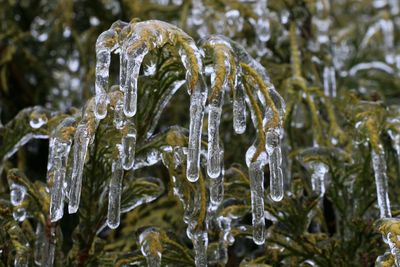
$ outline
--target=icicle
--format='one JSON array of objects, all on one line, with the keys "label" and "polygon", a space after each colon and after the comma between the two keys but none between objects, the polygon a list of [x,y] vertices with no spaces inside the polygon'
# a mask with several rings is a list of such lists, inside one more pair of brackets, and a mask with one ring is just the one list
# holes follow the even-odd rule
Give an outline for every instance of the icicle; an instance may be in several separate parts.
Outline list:
[{"label": "icicle", "polygon": [[119,75],[120,90],[123,92],[125,91],[124,86],[127,86],[126,82],[127,78],[127,60],[126,55],[125,48],[120,48],[120,53],[119,51],[120,56],[120,60]]},{"label": "icicle", "polygon": [[202,123],[203,125],[204,107],[205,101],[207,96],[205,90],[205,86],[204,81],[199,81],[197,86],[201,86],[200,90],[195,89],[191,96],[190,105],[190,118],[189,141],[188,147],[187,166],[187,177],[189,181],[194,182],[198,180],[199,175],[200,159],[201,139]]},{"label": "icicle", "polygon": [[193,6],[191,10],[191,17],[189,17],[190,21],[189,24],[194,24],[192,25],[198,26],[202,25],[204,21],[204,14],[205,8],[202,2],[202,0],[198,0],[193,2]]},{"label": "icicle", "polygon": [[44,246],[41,266],[50,267],[52,267],[54,262],[56,244],[55,227],[51,224],[47,234],[46,235],[46,241],[44,242]]},{"label": "icicle", "polygon": [[108,87],[109,71],[111,59],[111,52],[115,47],[117,43],[117,33],[113,30],[108,30],[100,34],[96,42],[96,73],[95,90],[96,94],[95,99],[95,115],[98,120],[105,118],[107,114],[107,108],[108,100],[107,93]]},{"label": "icicle", "polygon": [[398,160],[398,166],[400,169],[400,133],[395,132],[391,130],[389,130],[388,133],[392,141],[392,145],[396,152]]},{"label": "icicle", "polygon": [[225,14],[225,30],[230,38],[234,37],[236,32],[241,32],[243,27],[243,17],[240,16],[240,14],[239,10],[233,9],[232,10],[228,10]]},{"label": "icicle", "polygon": [[391,259],[390,260],[391,256],[392,256],[390,252],[385,252],[385,254],[383,255],[378,256],[375,262],[375,266],[378,267],[382,267],[387,266],[387,262],[389,261],[390,263]]},{"label": "icicle", "polygon": [[207,231],[203,231],[199,230],[192,233],[192,237],[193,247],[195,255],[195,263],[196,267],[206,267],[207,265],[207,255],[208,239],[208,235]]},{"label": "icicle", "polygon": [[380,210],[380,217],[383,218],[387,217],[391,217],[391,213],[390,204],[388,193],[388,178],[386,172],[386,164],[385,155],[382,147],[380,145],[380,152],[378,153],[372,150],[372,162],[374,171],[375,179],[377,194],[378,205]]},{"label": "icicle", "polygon": [[147,266],[150,267],[161,267],[162,251],[162,245],[160,239],[161,239],[160,234],[155,228],[150,227],[150,228],[145,229],[139,236],[139,242],[142,254],[145,256],[147,262]]},{"label": "icicle", "polygon": [[250,162],[249,172],[250,180],[251,200],[252,214],[253,236],[253,241],[258,245],[264,244],[265,240],[265,224],[264,201],[264,174],[263,170],[264,166],[264,161],[256,161],[251,163]]},{"label": "icicle", "polygon": [[15,256],[14,263],[14,267],[28,267],[29,265],[28,266],[29,261],[27,257],[27,255],[19,253],[18,252]]},{"label": "icicle", "polygon": [[173,194],[178,198],[182,205],[184,209],[184,220],[186,224],[194,213],[190,208],[195,206],[191,205],[191,201],[185,201],[185,188],[183,182],[179,178],[180,174],[182,174],[183,165],[186,161],[187,148],[181,147],[174,147],[173,151],[173,155],[172,164],[169,162],[165,162],[165,166],[169,169],[171,174],[173,174],[171,178],[173,183]]},{"label": "icicle", "polygon": [[212,100],[209,106],[208,127],[208,148],[207,169],[207,173],[210,178],[216,178],[220,176],[221,168],[221,162],[224,158],[221,158],[222,152],[220,145],[219,131],[222,109],[224,92],[222,88],[220,93],[216,98]]},{"label": "icicle", "polygon": [[136,114],[137,108],[137,85],[140,68],[143,60],[145,56],[148,52],[148,47],[144,44],[139,48],[129,53],[125,51],[127,59],[127,73],[126,71],[127,76],[125,82],[122,86],[124,93],[124,112],[127,117],[132,117]]},{"label": "icicle", "polygon": [[281,129],[276,128],[274,129],[269,129],[266,134],[266,150],[268,154],[269,158],[270,170],[270,194],[271,198],[275,201],[279,201],[283,198],[284,192],[284,186],[283,175],[281,167],[282,161],[280,133]]},{"label": "icicle", "polygon": [[390,248],[390,251],[394,258],[395,264],[395,266],[400,266],[400,249],[398,248],[396,243],[399,241],[398,236],[393,234],[394,233],[389,232],[386,239],[388,244]]},{"label": "icicle", "polygon": [[53,180],[52,178],[53,185],[51,189],[50,210],[50,220],[53,222],[57,221],[62,218],[63,214],[65,193],[63,188],[67,169],[67,163],[72,141],[68,139],[66,140],[56,137],[54,141],[54,146],[50,149],[54,149],[52,153],[54,158],[52,160],[53,162],[51,171],[53,175]]},{"label": "icicle", "polygon": [[43,258],[44,250],[46,239],[44,230],[42,224],[38,223],[36,227],[35,237],[36,237],[35,243],[34,254],[34,260],[37,265],[41,266],[42,261],[43,263]]},{"label": "icicle", "polygon": [[267,0],[259,0],[255,6],[255,10],[254,10],[257,16],[258,16],[256,22],[255,20],[256,42],[255,40],[256,47],[256,51],[258,56],[263,56],[267,51],[266,46],[266,42],[270,39],[271,35],[270,30],[270,24],[267,6]]},{"label": "icicle", "polygon": [[[120,155],[112,161],[112,170],[111,179],[109,185],[108,207],[107,220],[107,224],[111,229],[115,229],[119,226],[120,222],[121,202],[122,187],[123,173],[123,169]],[[121,149],[119,146],[118,148],[120,151]]]},{"label": "icicle", "polygon": [[390,11],[392,16],[397,16],[400,10],[400,5],[398,1],[399,0],[388,0],[389,5],[390,7]]},{"label": "icicle", "polygon": [[214,205],[219,206],[223,200],[224,194],[224,171],[223,166],[219,176],[219,177],[212,179],[209,180],[210,184],[210,202]]},{"label": "icicle", "polygon": [[235,133],[240,134],[244,133],[246,129],[246,107],[244,90],[242,82],[238,82],[237,86],[234,91],[233,102],[233,125],[235,132]]},{"label": "icicle", "polygon": [[382,31],[383,37],[383,44],[385,49],[384,54],[385,52],[385,59],[388,64],[393,64],[394,62],[394,26],[393,21],[387,18],[383,19],[382,18],[379,22]]},{"label": "icicle", "polygon": [[68,158],[72,142],[72,135],[74,130],[73,126],[75,122],[75,118],[68,117],[59,124],[53,133],[49,143],[49,155],[47,169],[47,183],[51,186],[50,190],[51,194],[50,199],[50,220],[53,222],[61,219],[63,215],[65,194],[64,186],[66,178]]},{"label": "icicle", "polygon": [[115,106],[114,113],[113,123],[116,129],[122,129],[124,126],[125,120],[123,110],[123,102],[120,98],[120,100],[118,100]]},{"label": "icicle", "polygon": [[[188,147],[187,166],[187,179],[192,182],[197,181],[199,176],[200,161],[201,139],[203,121],[205,105],[207,97],[207,87],[203,79],[202,75],[199,75],[198,80],[194,87],[191,86],[193,75],[191,69],[191,65],[186,52],[183,48],[179,48],[179,53],[182,63],[186,70],[186,81],[188,85],[188,92],[190,95],[190,114],[189,137]],[[197,68],[203,69],[201,55],[193,40],[189,40],[189,46],[192,50],[196,58]]]},{"label": "icicle", "polygon": [[82,178],[84,165],[86,158],[88,147],[91,136],[90,136],[88,127],[84,122],[78,125],[74,138],[73,153],[73,164],[72,169],[71,182],[69,194],[69,205],[68,209],[69,213],[76,213],[78,209],[80,200],[81,189],[82,183]]},{"label": "icicle", "polygon": [[226,265],[228,260],[228,246],[232,245],[235,241],[233,236],[231,233],[231,218],[221,217],[217,219],[219,221],[221,232],[220,230],[219,245],[219,263]]},{"label": "icicle", "polygon": [[328,166],[325,163],[317,161],[313,161],[310,163],[310,167],[312,171],[311,180],[312,189],[317,195],[322,196],[325,194],[325,184],[326,176],[329,170]]},{"label": "icicle", "polygon": [[326,96],[335,97],[336,97],[336,83],[335,70],[333,66],[325,66],[323,72],[323,76],[324,92]]},{"label": "icicle", "polygon": [[125,170],[129,170],[133,168],[134,164],[135,155],[136,137],[137,132],[136,131],[136,127],[134,123],[132,122],[128,122],[125,126],[127,131],[122,138],[121,144],[122,146],[122,165]]}]

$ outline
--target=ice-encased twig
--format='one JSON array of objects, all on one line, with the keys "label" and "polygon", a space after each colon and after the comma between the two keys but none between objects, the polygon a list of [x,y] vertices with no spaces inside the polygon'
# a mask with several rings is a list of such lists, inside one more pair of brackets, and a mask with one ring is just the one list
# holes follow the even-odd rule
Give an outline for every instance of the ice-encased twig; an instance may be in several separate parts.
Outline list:
[{"label": "ice-encased twig", "polygon": [[53,222],[57,221],[62,218],[63,214],[65,194],[64,189],[64,182],[66,174],[68,157],[70,151],[72,140],[60,140],[56,137],[54,144],[54,151],[55,149],[54,158],[53,169],[51,170],[53,174],[53,185],[51,189],[50,210],[50,220]]},{"label": "ice-encased twig", "polygon": [[69,191],[69,204],[68,209],[69,213],[76,213],[78,209],[80,200],[81,189],[82,185],[82,180],[83,170],[86,158],[88,147],[91,137],[88,126],[85,122],[81,122],[78,126],[76,130],[74,138],[73,153],[73,162],[71,179],[71,183]]},{"label": "ice-encased twig", "polygon": [[136,137],[137,133],[135,124],[132,122],[128,122],[125,126],[125,132],[123,135],[121,142],[122,161],[122,165],[125,170],[129,170],[133,168],[134,164],[135,155]]},{"label": "ice-encased twig", "polygon": [[388,179],[386,171],[386,165],[385,154],[383,150],[382,146],[379,146],[380,151],[378,153],[372,148],[372,161],[374,172],[377,195],[378,204],[380,212],[380,217],[383,218],[387,217],[391,217],[391,213],[389,197],[388,192]]},{"label": "ice-encased twig", "polygon": [[[122,187],[123,175],[123,169],[121,157],[121,151],[119,151],[118,156],[113,160],[112,165],[112,170],[111,179],[109,183],[108,207],[107,220],[107,224],[110,228],[115,229],[119,226],[120,222],[121,202]],[[118,144],[118,150],[123,150]]]},{"label": "ice-encased twig", "polygon": [[251,201],[252,214],[253,236],[253,241],[258,245],[264,244],[265,240],[265,228],[264,197],[264,174],[263,170],[265,162],[260,161],[256,161],[251,163],[250,162],[249,173],[250,179]]}]

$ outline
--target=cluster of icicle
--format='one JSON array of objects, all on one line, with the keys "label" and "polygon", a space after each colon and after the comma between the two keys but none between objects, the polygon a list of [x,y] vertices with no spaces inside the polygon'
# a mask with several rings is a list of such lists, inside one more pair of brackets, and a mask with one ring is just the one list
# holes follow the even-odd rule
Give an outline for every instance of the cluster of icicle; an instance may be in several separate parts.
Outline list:
[{"label": "cluster of icicle", "polygon": [[[224,12],[220,12],[214,9],[210,12],[211,9],[204,4],[204,0],[193,1],[191,9],[190,16],[188,16],[188,25],[196,29],[198,34],[203,37],[209,35],[211,31],[219,34],[225,35],[232,38],[243,30],[245,22],[243,16],[239,9],[231,8],[234,6],[228,6]],[[267,53],[266,44],[271,37],[270,30],[270,26],[269,11],[267,7],[268,3],[268,0],[261,0],[250,3],[244,3],[244,5],[250,6],[253,12],[254,16],[248,20],[254,28],[255,34],[255,41],[254,52],[256,52],[258,56],[263,56]],[[212,16],[213,20],[209,20]],[[210,23],[205,23],[206,20]]]},{"label": "cluster of icicle", "polygon": [[[36,238],[34,249],[34,261],[39,266],[52,266],[53,264],[55,252],[55,232],[56,228],[52,225],[48,225],[47,230],[42,222],[38,221],[36,228]],[[20,173],[15,173],[15,170],[11,170],[8,174],[8,179],[10,190],[10,202],[15,207],[13,211],[13,217],[16,222],[22,222],[33,214],[28,214],[25,203],[28,197],[28,190],[25,185],[15,178],[19,178]],[[14,266],[29,266],[29,260],[28,251],[24,248],[17,251],[14,262]],[[12,236],[18,238],[19,242],[29,249],[29,243],[26,239],[24,234],[19,232],[20,227],[12,226],[6,231]]]},{"label": "cluster of icicle", "polygon": [[[116,145],[116,153],[113,157],[112,174],[109,185],[107,225],[114,230],[120,223],[122,182],[124,170],[136,169],[135,162],[136,129],[132,119],[137,112],[138,78],[143,59],[151,50],[158,49],[169,43],[178,48],[179,54],[186,72],[186,82],[190,99],[190,118],[188,147],[182,150],[179,158],[185,158],[187,180],[198,186],[200,171],[201,140],[203,120],[208,92],[206,83],[202,74],[203,70],[202,62],[203,50],[197,47],[192,38],[175,26],[159,21],[151,21],[126,23],[118,21],[98,37],[96,45],[96,69],[95,98],[87,106],[78,124],[77,117],[67,117],[53,132],[50,139],[50,149],[48,165],[48,182],[51,186],[50,218],[53,223],[63,217],[63,204],[67,200],[69,213],[77,212],[79,205],[84,167],[89,145],[93,142],[96,129],[100,121],[107,116],[107,110],[110,103],[109,72],[112,51],[120,54],[120,66],[119,87],[121,98],[114,102],[114,126],[122,132],[121,142]],[[264,202],[264,166],[269,163],[271,176],[270,193],[272,199],[277,202],[283,198],[283,178],[281,166],[282,160],[280,144],[283,132],[281,128],[285,105],[283,100],[273,87],[264,68],[247,54],[241,46],[221,36],[212,36],[203,42],[203,46],[219,47],[214,51],[224,58],[207,67],[206,74],[210,74],[211,88],[220,87],[208,105],[208,136],[207,173],[210,180],[210,204],[215,211],[223,199],[223,148],[220,139],[219,130],[225,91],[233,90],[233,124],[236,134],[243,134],[246,129],[246,102],[249,107],[253,123],[256,129],[266,129],[266,125],[272,118],[271,107],[267,106],[266,100],[257,87],[253,86],[254,98],[259,101],[263,118],[261,127],[257,127],[257,115],[252,103],[245,91],[241,76],[240,62],[247,64],[260,75],[279,113],[279,125],[259,134],[265,135],[265,149],[258,157],[254,159],[256,140],[245,155],[251,181],[251,197],[253,220],[253,240],[258,244],[263,244],[265,239]],[[207,227],[198,227],[194,221],[187,219],[188,235],[193,241],[197,266],[207,266]],[[183,203],[185,208],[199,210],[200,190],[197,190],[191,203]],[[179,81],[174,84],[172,94],[182,85],[184,81]],[[68,169],[68,156],[72,148],[72,167]],[[144,165],[152,165],[160,159],[159,155],[150,163]],[[171,99],[167,97],[165,105]],[[177,189],[176,195],[181,195]]]}]

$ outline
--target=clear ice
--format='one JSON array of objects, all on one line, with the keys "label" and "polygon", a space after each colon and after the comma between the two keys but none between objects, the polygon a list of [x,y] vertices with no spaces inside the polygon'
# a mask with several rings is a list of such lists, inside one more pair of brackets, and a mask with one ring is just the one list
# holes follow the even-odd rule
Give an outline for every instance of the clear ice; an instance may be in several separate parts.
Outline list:
[{"label": "clear ice", "polygon": [[96,45],[96,73],[95,90],[96,94],[95,99],[95,110],[94,108],[96,119],[100,120],[106,117],[107,113],[108,98],[107,96],[109,75],[109,71],[111,59],[111,54],[112,50],[116,48],[117,42],[117,34],[114,30],[110,29],[100,34],[97,40]]},{"label": "clear ice", "polygon": [[250,179],[251,201],[252,218],[253,232],[253,241],[258,245],[264,244],[265,240],[265,223],[264,200],[264,161],[256,161],[251,163],[250,162],[249,173]]},{"label": "clear ice", "polygon": [[207,95],[205,86],[204,81],[200,81],[198,85],[201,88],[192,92],[190,102],[190,115],[189,138],[188,150],[187,163],[187,177],[189,181],[193,182],[197,181],[199,177],[200,161],[201,137],[203,121],[204,113],[204,107]]},{"label": "clear ice", "polygon": [[136,137],[137,132],[136,131],[136,127],[134,123],[132,122],[128,122],[125,126],[126,129],[121,142],[122,150],[122,165],[125,170],[129,170],[133,168],[134,164],[135,155]]},{"label": "clear ice", "polygon": [[127,63],[127,76],[125,80],[125,84],[121,85],[124,91],[124,112],[127,117],[132,117],[136,114],[137,108],[137,100],[138,88],[137,88],[139,72],[143,59],[148,52],[148,49],[146,45],[144,45],[129,53],[126,51],[124,51],[126,57]]},{"label": "clear ice", "polygon": [[[107,220],[107,224],[111,229],[115,229],[119,226],[120,222],[121,203],[122,185],[124,171],[123,170],[120,153],[119,153],[118,157],[113,160],[112,165],[112,171],[111,178],[109,184],[108,207]],[[117,149],[122,150],[121,147]]]},{"label": "clear ice", "polygon": [[233,104],[233,125],[235,132],[235,133],[240,134],[244,133],[246,129],[246,111],[245,94],[243,86],[244,85],[240,82],[239,81],[234,91]]},{"label": "clear ice", "polygon": [[83,171],[89,144],[91,136],[89,133],[88,127],[85,122],[81,122],[77,127],[74,138],[73,151],[73,162],[72,169],[71,182],[69,192],[69,204],[68,209],[69,213],[76,213],[79,207],[80,198],[81,192]]},{"label": "clear ice", "polygon": [[391,213],[389,197],[388,192],[388,179],[386,171],[386,164],[385,155],[382,147],[380,145],[380,151],[378,152],[372,149],[372,163],[374,172],[377,195],[378,204],[380,212],[380,217],[383,218],[387,217],[391,217]]},{"label": "clear ice", "polygon": [[281,142],[280,138],[281,134],[281,129],[277,128],[273,129],[269,129],[266,134],[266,150],[268,154],[269,158],[270,174],[270,195],[273,201],[279,201],[283,198],[284,192],[284,186],[283,175],[281,167],[282,163]]},{"label": "clear ice", "polygon": [[49,145],[49,157],[47,169],[47,181],[52,186],[50,189],[51,194],[50,201],[50,220],[53,222],[57,221],[62,218],[64,207],[65,191],[64,186],[66,178],[68,159],[72,142],[72,136],[71,129],[75,122],[75,118],[68,117],[59,124],[52,134]]}]

